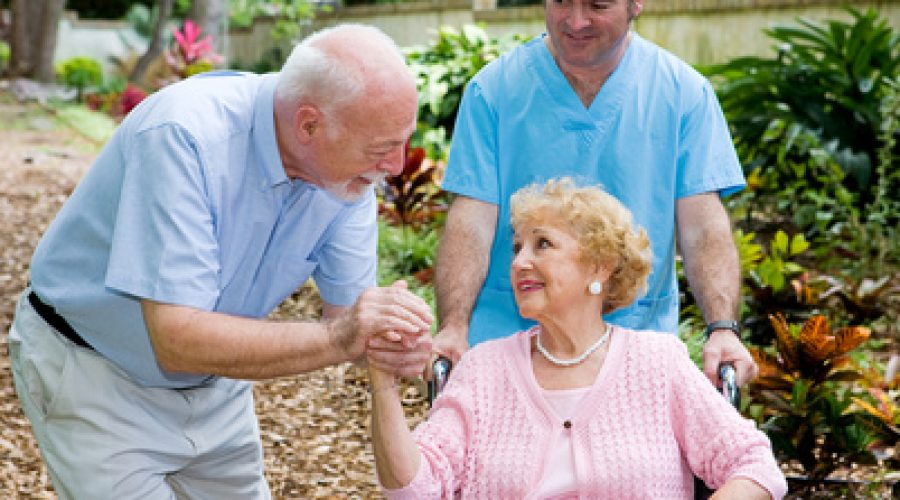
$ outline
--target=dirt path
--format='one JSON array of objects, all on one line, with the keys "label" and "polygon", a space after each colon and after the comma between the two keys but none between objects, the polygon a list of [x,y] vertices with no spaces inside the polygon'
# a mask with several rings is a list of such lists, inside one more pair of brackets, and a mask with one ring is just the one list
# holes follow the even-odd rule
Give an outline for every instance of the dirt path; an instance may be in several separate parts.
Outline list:
[{"label": "dirt path", "polygon": [[[11,378],[6,343],[6,335],[18,295],[27,281],[27,264],[41,234],[91,162],[97,151],[97,145],[60,123],[36,105],[24,106],[13,102],[9,95],[0,90],[0,254],[0,439],[0,498],[56,498],[28,424],[20,409]],[[267,474],[274,498],[377,498],[368,433],[369,405],[364,372],[352,366],[345,365],[302,376],[258,383],[254,390],[264,446]],[[313,289],[304,288],[272,314],[277,318],[312,317],[318,314],[319,301]],[[407,387],[404,394],[410,420],[417,423],[424,414],[424,402],[420,387]]]}]

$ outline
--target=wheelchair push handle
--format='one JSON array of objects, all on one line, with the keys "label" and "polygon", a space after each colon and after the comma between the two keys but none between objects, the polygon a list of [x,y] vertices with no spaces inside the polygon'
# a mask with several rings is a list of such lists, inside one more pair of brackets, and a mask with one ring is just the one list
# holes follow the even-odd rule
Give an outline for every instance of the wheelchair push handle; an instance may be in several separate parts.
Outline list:
[{"label": "wheelchair push handle", "polygon": [[740,396],[740,390],[737,383],[735,367],[729,363],[719,365],[719,376],[722,383],[721,391],[726,400],[734,407],[737,408],[739,404]]},{"label": "wheelchair push handle", "polygon": [[[428,400],[430,406],[436,397],[442,392],[447,382],[452,366],[452,362],[446,357],[440,356],[433,362],[432,369],[432,378],[428,383]],[[719,365],[719,375],[722,382],[721,392],[730,405],[736,408],[738,407],[740,398],[740,391],[737,381],[735,368],[730,364],[725,364]]]},{"label": "wheelchair push handle", "polygon": [[439,356],[433,363],[432,368],[432,379],[428,383],[428,400],[430,406],[436,397],[442,392],[447,382],[452,366],[452,362],[447,358],[443,356]]}]

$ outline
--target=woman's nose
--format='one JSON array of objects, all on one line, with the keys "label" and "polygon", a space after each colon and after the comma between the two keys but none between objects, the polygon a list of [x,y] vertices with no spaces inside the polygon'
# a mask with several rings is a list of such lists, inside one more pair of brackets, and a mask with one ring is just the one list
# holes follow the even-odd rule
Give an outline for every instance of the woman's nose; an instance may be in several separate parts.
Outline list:
[{"label": "woman's nose", "polygon": [[530,259],[525,250],[524,249],[516,253],[513,259],[512,264],[512,270],[516,271],[530,268]]}]

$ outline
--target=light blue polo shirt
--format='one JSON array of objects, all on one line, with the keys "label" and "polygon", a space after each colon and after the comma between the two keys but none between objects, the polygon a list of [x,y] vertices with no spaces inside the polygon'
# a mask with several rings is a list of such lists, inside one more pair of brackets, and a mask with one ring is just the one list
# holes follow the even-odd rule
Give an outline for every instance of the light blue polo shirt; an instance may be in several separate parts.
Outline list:
[{"label": "light blue polo shirt", "polygon": [[675,268],[675,202],[679,198],[716,190],[725,195],[743,188],[744,179],[722,111],[708,81],[682,61],[635,34],[619,66],[608,79],[589,108],[583,106],[540,37],[503,55],[481,70],[466,88],[457,119],[443,189],[500,206],[488,273],[470,322],[469,339],[472,344],[512,333],[532,325],[518,315],[509,279],[512,256],[512,230],[509,223],[509,198],[519,187],[561,176],[572,176],[579,184],[600,184],[632,210],[636,224],[647,231],[652,244],[653,264],[647,292],[631,306],[608,315],[607,320],[623,327],[671,332],[677,331],[679,301]]},{"label": "light blue polo shirt", "polygon": [[141,385],[161,387],[190,387],[208,378],[206,374],[169,374],[158,367],[141,314],[139,298],[254,318],[264,317],[312,275],[326,304],[350,306],[363,289],[375,284],[377,231],[375,198],[372,192],[353,203],[344,203],[319,188],[287,177],[278,152],[274,126],[273,101],[278,75],[258,75],[225,72],[200,75],[162,89],[148,98],[128,115],[41,239],[31,263],[32,290],[54,307],[89,344],[132,376]]}]

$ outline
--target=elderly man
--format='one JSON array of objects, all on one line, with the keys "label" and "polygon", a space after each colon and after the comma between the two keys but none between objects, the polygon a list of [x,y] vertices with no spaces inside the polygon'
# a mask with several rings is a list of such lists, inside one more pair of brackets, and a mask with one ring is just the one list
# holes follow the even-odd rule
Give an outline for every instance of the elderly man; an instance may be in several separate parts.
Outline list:
[{"label": "elderly man", "polygon": [[[348,25],[317,33],[298,45],[278,75],[215,73],[198,76],[156,92],[128,116],[42,238],[32,260],[30,288],[21,297],[9,338],[16,388],[61,499],[269,498],[250,380],[292,375],[363,357],[372,334],[386,330],[403,348],[368,353],[377,364],[403,376],[421,372],[431,352],[429,307],[401,285],[375,289],[376,209],[372,186],[387,174],[398,174],[406,142],[416,125],[417,91],[400,52],[389,38],[373,28]],[[312,276],[324,301],[324,322],[273,322],[262,318]]]},{"label": "elderly man", "polygon": [[719,104],[709,83],[683,62],[630,31],[631,21],[642,11],[642,0],[545,0],[546,34],[508,53],[481,70],[469,84],[460,107],[443,188],[456,194],[438,253],[436,283],[441,328],[435,342],[436,351],[455,360],[472,344],[529,327],[517,314],[508,274],[512,255],[508,205],[510,194],[525,185],[565,174],[602,185],[627,206],[650,235],[654,260],[647,293],[631,306],[608,316],[608,321],[629,328],[676,332],[678,316],[678,293],[674,262],[676,234],[692,291],[708,323],[704,360],[706,375],[716,382],[719,363],[733,362],[741,383],[755,376],[756,367],[738,335],[739,266],[728,217],[719,197],[743,188],[744,180]]}]

